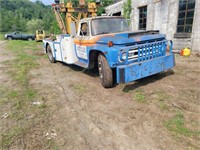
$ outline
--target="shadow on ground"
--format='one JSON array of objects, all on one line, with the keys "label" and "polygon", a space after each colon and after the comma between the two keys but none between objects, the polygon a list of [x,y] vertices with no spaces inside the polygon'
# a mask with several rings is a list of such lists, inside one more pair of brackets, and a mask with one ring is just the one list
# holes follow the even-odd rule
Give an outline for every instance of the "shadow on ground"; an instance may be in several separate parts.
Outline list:
[{"label": "shadow on ground", "polygon": [[99,76],[98,69],[97,68],[93,69],[86,69],[75,65],[71,65],[63,63],[62,64],[67,67],[68,67],[74,71],[81,72],[87,75],[94,77],[98,77]]},{"label": "shadow on ground", "polygon": [[146,86],[147,85],[158,81],[166,77],[174,74],[174,71],[172,70],[168,70],[168,71],[161,73],[157,74],[144,78],[137,80],[133,83],[131,84],[126,85],[122,90],[123,92],[127,92],[132,91],[142,86]]}]

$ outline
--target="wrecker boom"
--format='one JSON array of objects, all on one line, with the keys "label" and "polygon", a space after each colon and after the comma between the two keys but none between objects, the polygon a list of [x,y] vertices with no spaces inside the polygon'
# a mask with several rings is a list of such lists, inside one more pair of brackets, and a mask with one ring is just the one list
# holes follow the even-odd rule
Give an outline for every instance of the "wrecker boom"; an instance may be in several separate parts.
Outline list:
[{"label": "wrecker boom", "polygon": [[[83,18],[94,17],[98,14],[96,14],[97,10],[97,4],[99,4],[99,2],[90,2],[86,4],[86,1],[84,0],[79,0],[79,4],[78,7],[73,7],[73,6],[72,2],[67,2],[65,5],[64,0],[55,0],[55,4],[52,4],[52,7],[54,12],[56,16],[56,19],[58,23],[59,27],[63,34],[71,34],[71,24],[73,21],[76,25],[76,29],[77,31],[79,21]],[[61,15],[62,12],[65,16],[65,23]],[[79,14],[76,16],[73,14],[75,13]]]}]

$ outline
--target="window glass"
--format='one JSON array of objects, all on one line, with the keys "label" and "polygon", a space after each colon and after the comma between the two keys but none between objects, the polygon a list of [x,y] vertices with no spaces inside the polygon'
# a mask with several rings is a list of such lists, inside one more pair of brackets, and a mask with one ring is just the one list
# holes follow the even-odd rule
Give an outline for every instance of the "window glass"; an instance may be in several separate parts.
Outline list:
[{"label": "window glass", "polygon": [[192,26],[186,26],[185,28],[185,32],[191,33],[192,31]]},{"label": "window glass", "polygon": [[184,25],[184,21],[186,20],[183,19],[179,19],[178,21],[178,25]]},{"label": "window glass", "polygon": [[177,28],[177,32],[190,33],[192,32],[192,27],[194,14],[195,4],[195,0],[179,0],[179,12],[178,17]]},{"label": "window glass", "polygon": [[178,32],[183,32],[184,31],[184,27],[182,26],[178,26],[177,31]]},{"label": "window glass", "polygon": [[193,21],[193,18],[187,18],[186,23],[186,25],[192,25]]},{"label": "window glass", "polygon": [[194,11],[188,11],[187,14],[186,18],[187,17],[193,17],[194,15]]},{"label": "window glass", "polygon": [[195,5],[195,1],[194,0],[190,0],[192,1],[188,3],[188,9],[194,9]]},{"label": "window glass", "polygon": [[145,7],[140,7],[139,10],[139,30],[146,30],[146,25],[147,21],[146,17],[147,19],[147,6],[143,6]]},{"label": "window glass", "polygon": [[129,29],[127,24],[125,20],[126,19],[119,17],[121,18],[115,17],[117,18],[105,18],[93,19],[91,23],[92,36],[93,35],[105,34],[112,33],[128,31]]},{"label": "window glass", "polygon": [[179,11],[183,11],[186,10],[186,3],[180,3],[179,6]]},{"label": "window glass", "polygon": [[185,18],[185,12],[179,12],[179,18]]},{"label": "window glass", "polygon": [[89,23],[85,22],[81,24],[81,28],[80,35],[85,36],[89,36],[89,29],[88,24]]}]

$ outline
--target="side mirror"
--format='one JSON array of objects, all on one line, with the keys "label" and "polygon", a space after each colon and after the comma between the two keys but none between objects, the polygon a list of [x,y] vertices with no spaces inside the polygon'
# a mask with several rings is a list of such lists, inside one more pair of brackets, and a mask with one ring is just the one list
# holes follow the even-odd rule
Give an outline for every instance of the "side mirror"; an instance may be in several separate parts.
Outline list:
[{"label": "side mirror", "polygon": [[75,22],[71,22],[70,25],[70,30],[71,28],[70,34],[72,37],[76,36],[76,31]]}]

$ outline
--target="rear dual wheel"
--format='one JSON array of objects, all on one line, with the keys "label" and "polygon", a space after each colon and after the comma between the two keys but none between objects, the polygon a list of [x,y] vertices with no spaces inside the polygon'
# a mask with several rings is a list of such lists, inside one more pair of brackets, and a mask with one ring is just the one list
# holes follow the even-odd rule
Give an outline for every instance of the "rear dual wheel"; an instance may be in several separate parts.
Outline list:
[{"label": "rear dual wheel", "polygon": [[47,52],[49,60],[51,63],[56,63],[56,61],[54,57],[53,58],[53,53],[51,48],[49,44],[47,47]]},{"label": "rear dual wheel", "polygon": [[99,54],[98,59],[98,64],[99,76],[101,83],[104,88],[109,88],[113,87],[113,71],[110,67],[105,56],[103,54]]}]

